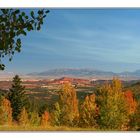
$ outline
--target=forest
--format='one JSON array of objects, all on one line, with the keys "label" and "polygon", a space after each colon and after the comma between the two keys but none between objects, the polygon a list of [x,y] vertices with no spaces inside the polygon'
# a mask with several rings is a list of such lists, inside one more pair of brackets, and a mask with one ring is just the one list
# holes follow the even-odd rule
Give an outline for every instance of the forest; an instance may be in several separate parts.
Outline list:
[{"label": "forest", "polygon": [[25,92],[25,88],[22,84],[21,78],[17,74],[13,79],[11,88],[5,93],[1,89],[0,100],[0,130],[63,130],[82,130],[105,131],[140,131],[140,102],[138,96],[135,96],[133,86],[130,88],[124,88],[122,82],[117,78],[113,78],[112,82],[106,83],[101,85],[91,94],[87,94],[84,99],[77,98],[77,93],[75,88],[72,84],[68,83],[63,83],[58,91],[58,99],[49,106],[44,106],[41,104],[37,105],[37,103],[29,98],[29,97]]}]

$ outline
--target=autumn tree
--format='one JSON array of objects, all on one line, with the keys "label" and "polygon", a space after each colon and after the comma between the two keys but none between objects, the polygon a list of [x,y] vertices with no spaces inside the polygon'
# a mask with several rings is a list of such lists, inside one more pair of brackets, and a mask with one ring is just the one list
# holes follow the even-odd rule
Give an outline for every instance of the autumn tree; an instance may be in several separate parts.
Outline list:
[{"label": "autumn tree", "polygon": [[128,106],[128,112],[131,116],[132,113],[133,115],[136,110],[137,104],[135,99],[134,98],[132,91],[128,90],[127,90],[124,95],[125,95],[125,98],[127,102]]},{"label": "autumn tree", "polygon": [[8,96],[9,101],[10,99],[12,109],[13,109],[12,115],[14,120],[18,120],[18,118],[17,118],[24,106],[25,107],[26,107],[28,103],[28,99],[26,94],[25,93],[25,88],[26,87],[22,86],[22,82],[19,76],[17,74],[13,79],[12,84],[12,88],[11,86]]},{"label": "autumn tree", "polygon": [[97,126],[96,119],[96,118],[98,114],[98,108],[96,103],[95,102],[95,94],[90,95],[86,96],[86,97],[83,103],[81,104],[80,109],[80,116],[79,125],[82,127],[95,127]]},{"label": "autumn tree", "polygon": [[46,127],[49,123],[49,118],[50,116],[48,112],[46,111],[42,114],[41,119],[41,126]]},{"label": "autumn tree", "polygon": [[119,79],[114,78],[111,84],[106,84],[101,87],[97,92],[97,102],[99,106],[99,115],[98,122],[100,126],[100,128],[110,130],[119,130],[126,129],[126,125],[128,124],[128,108],[127,103],[125,98],[124,93],[122,90],[122,85]]},{"label": "autumn tree", "polygon": [[36,112],[32,112],[31,111],[30,116],[29,122],[30,120],[30,125],[35,126],[39,126],[40,124],[40,118],[38,113]]},{"label": "autumn tree", "polygon": [[138,102],[137,105],[135,112],[131,115],[129,125],[129,128],[130,126],[129,130],[135,130],[136,132],[136,130],[140,131],[140,102]]},{"label": "autumn tree", "polygon": [[[73,126],[78,119],[79,115],[78,106],[78,102],[75,89],[74,88],[70,83],[64,83],[61,88],[59,94],[59,100],[57,104],[55,106],[56,109],[55,112],[57,123],[58,124],[62,125],[66,125]],[[61,122],[58,122],[59,121]]]},{"label": "autumn tree", "polygon": [[29,126],[29,121],[28,114],[25,108],[26,107],[23,107],[19,115],[18,114],[18,119],[19,125],[26,127],[28,124]]},{"label": "autumn tree", "polygon": [[58,126],[62,125],[61,124],[61,115],[62,115],[59,103],[57,101],[54,106],[54,110],[51,114],[51,119],[50,119],[52,124]]},{"label": "autumn tree", "polygon": [[11,125],[12,123],[12,110],[10,101],[4,97],[3,97],[0,102],[0,124],[3,125],[3,124],[7,125]]},{"label": "autumn tree", "polygon": [[135,127],[137,131],[138,129],[140,132],[140,101],[139,104],[138,103],[137,107],[135,114],[135,117],[134,115],[135,118],[134,119],[135,123]]}]

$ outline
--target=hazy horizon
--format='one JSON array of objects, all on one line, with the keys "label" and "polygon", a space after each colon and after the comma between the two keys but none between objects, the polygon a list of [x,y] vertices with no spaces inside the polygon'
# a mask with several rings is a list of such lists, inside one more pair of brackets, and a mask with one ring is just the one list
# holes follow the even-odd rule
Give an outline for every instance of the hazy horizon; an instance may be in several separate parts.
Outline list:
[{"label": "hazy horizon", "polygon": [[[44,71],[48,69],[61,68],[87,68],[100,70],[105,71],[119,72],[128,71],[134,71],[140,69],[140,46],[139,48],[140,40],[140,9],[76,9],[50,9],[50,13],[48,15],[41,31],[39,32],[34,31],[34,32],[28,34],[27,37],[22,37],[22,49],[20,54],[16,53],[11,63],[4,59],[6,66],[5,72],[25,73],[36,72],[40,72]],[[24,10],[27,12],[29,10]]]},{"label": "hazy horizon", "polygon": [[68,70],[72,69],[75,70],[73,69],[78,70],[86,70],[84,69],[88,70],[92,70],[106,72],[112,72],[117,74],[125,72],[133,72],[140,71],[140,69],[138,69],[130,71],[129,70],[127,71],[123,71],[117,72],[109,70],[98,69],[92,68],[88,68],[84,67],[86,68],[82,67],[84,68],[69,67],[59,67],[61,68],[56,67],[58,68],[53,68],[45,69],[38,71],[32,71],[28,72],[16,71],[18,72],[14,71],[10,71],[4,70],[5,71],[0,71],[0,74],[13,74],[11,75],[15,74],[14,75],[16,74],[23,75],[21,74],[26,75],[34,73],[40,73],[49,71],[54,70],[63,70],[61,69],[65,70],[63,69],[70,69]]}]

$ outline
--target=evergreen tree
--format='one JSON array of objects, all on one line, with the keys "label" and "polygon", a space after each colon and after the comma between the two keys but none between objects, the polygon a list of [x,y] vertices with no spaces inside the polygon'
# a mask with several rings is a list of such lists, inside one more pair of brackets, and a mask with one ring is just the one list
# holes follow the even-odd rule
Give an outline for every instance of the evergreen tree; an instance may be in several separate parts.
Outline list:
[{"label": "evergreen tree", "polygon": [[25,88],[26,87],[22,86],[22,82],[19,76],[17,74],[13,79],[12,84],[12,88],[11,86],[8,96],[9,101],[10,99],[12,109],[13,109],[12,115],[14,120],[18,121],[17,120],[19,119],[17,118],[21,111],[23,107],[27,106],[28,102],[28,99],[26,94],[25,93]]}]

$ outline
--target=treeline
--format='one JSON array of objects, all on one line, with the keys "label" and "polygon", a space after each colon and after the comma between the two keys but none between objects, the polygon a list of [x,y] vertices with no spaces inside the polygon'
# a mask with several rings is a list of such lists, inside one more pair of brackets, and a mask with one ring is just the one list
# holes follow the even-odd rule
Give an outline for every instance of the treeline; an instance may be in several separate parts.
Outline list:
[{"label": "treeline", "polygon": [[58,94],[59,98],[55,104],[51,106],[51,110],[46,108],[41,112],[34,108],[35,109],[30,110],[30,102],[28,97],[25,93],[25,88],[22,84],[21,80],[17,74],[13,79],[13,83],[11,88],[6,96],[1,96],[0,103],[0,125],[8,125],[6,126],[14,125],[18,125],[24,127],[32,126],[32,127],[36,126],[40,126],[46,128],[49,126],[64,126],[72,128],[72,127],[81,128],[93,128],[96,130],[140,130],[140,103],[135,100],[133,94],[130,90],[124,91],[121,83],[119,79],[113,79],[112,83],[110,84],[107,83],[97,89],[93,94],[86,96],[83,101],[77,99],[76,89],[69,83],[63,84]]}]

